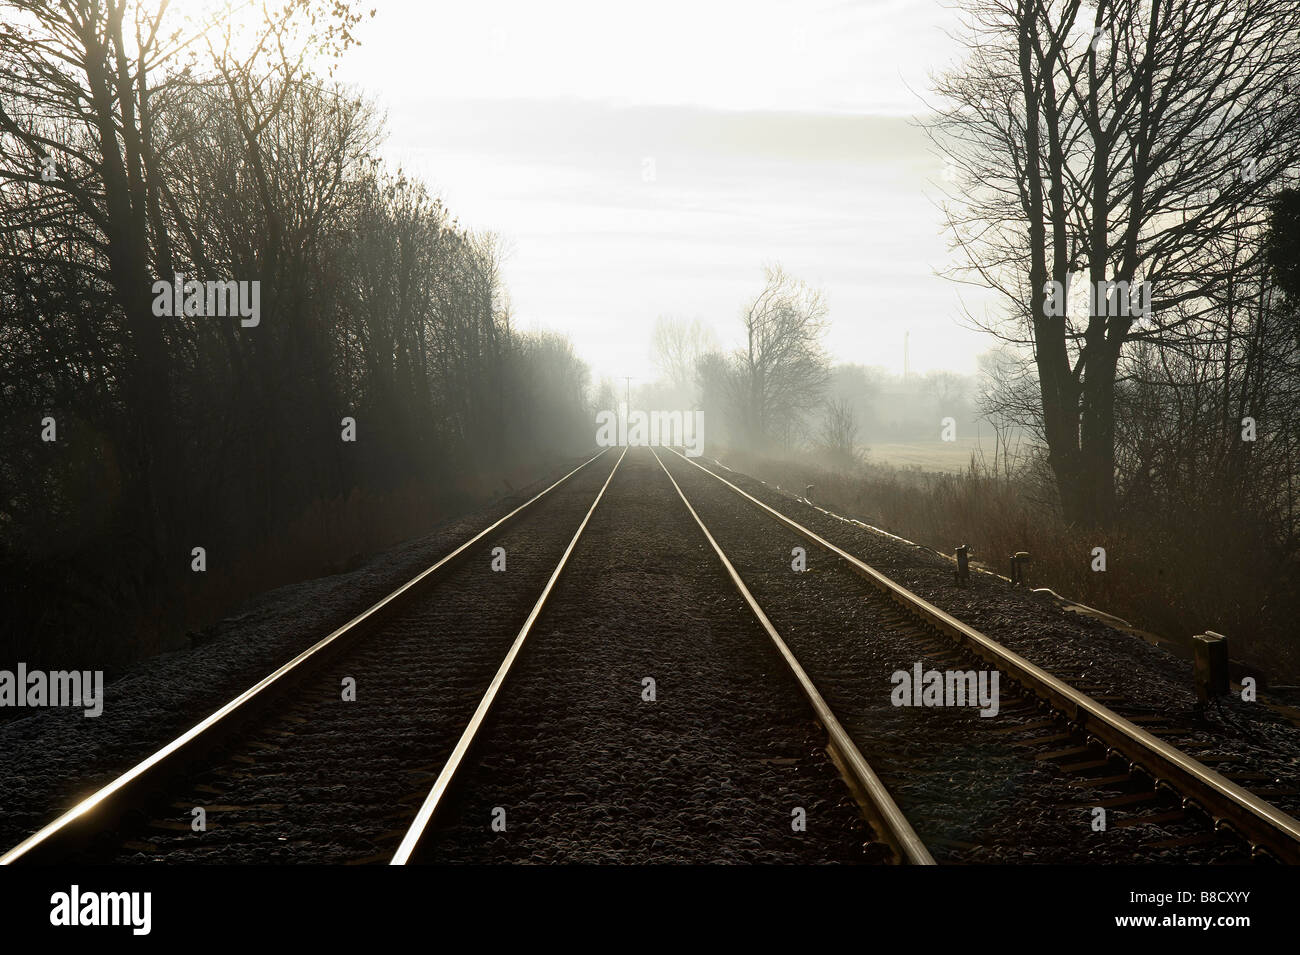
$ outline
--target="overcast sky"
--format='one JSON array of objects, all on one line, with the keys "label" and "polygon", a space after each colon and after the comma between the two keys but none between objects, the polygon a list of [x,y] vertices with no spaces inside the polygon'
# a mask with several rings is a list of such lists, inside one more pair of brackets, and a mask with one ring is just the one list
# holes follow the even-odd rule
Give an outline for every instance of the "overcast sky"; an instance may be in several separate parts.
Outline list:
[{"label": "overcast sky", "polygon": [[656,315],[699,317],[726,347],[737,343],[740,307],[761,288],[763,263],[774,262],[825,290],[831,307],[828,345],[837,359],[901,369],[904,331],[911,330],[911,368],[974,371],[974,355],[993,344],[987,336],[962,328],[962,303],[982,313],[986,298],[936,276],[950,256],[935,205],[942,169],[911,117],[922,111],[930,71],[952,62],[958,50],[945,34],[956,22],[939,0],[708,0],[636,2],[617,0],[476,0],[449,4],[425,0],[373,0],[378,13],[361,28],[362,47],[348,51],[337,76],[366,90],[389,114],[387,157],[426,181],[466,226],[499,232],[511,249],[505,272],[518,326],[565,330],[596,375],[654,377],[648,339]]}]

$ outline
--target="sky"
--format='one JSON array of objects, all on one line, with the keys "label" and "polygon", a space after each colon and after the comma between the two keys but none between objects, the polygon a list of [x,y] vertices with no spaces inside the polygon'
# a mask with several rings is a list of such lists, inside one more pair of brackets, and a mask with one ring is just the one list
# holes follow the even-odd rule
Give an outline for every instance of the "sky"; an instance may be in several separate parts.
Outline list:
[{"label": "sky", "polygon": [[911,369],[974,372],[976,354],[995,344],[986,334],[965,327],[964,308],[980,314],[996,304],[982,292],[938,277],[952,256],[941,223],[942,166],[914,119],[924,112],[930,73],[956,62],[955,14],[939,0],[746,0],[655,1],[521,0],[369,0],[376,9],[335,74],[370,95],[389,117],[385,159],[424,180],[465,226],[501,234],[508,250],[504,273],[517,327],[567,332],[597,377],[656,378],[649,341],[656,316],[701,319],[727,349],[739,343],[741,309],[762,287],[764,264],[775,263],[826,292],[831,326],[825,341],[835,360],[902,369],[904,332],[909,332]]}]

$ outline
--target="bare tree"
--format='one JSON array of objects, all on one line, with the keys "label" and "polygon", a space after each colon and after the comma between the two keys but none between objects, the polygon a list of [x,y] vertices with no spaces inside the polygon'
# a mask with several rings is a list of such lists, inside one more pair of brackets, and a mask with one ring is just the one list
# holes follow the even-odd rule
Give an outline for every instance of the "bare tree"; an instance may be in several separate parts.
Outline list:
[{"label": "bare tree", "polygon": [[857,446],[858,424],[852,406],[845,400],[834,400],[826,403],[819,436],[818,446],[831,465],[838,468],[847,469],[858,463],[862,458]]},{"label": "bare tree", "polygon": [[1042,412],[1036,382],[1033,377],[1033,362],[1005,346],[976,356],[980,374],[977,404],[980,415],[994,430],[993,473],[1010,476],[1014,468],[1013,459],[1018,459],[1022,440],[1027,435],[1041,437]]},{"label": "bare tree", "polygon": [[926,373],[921,383],[923,390],[934,397],[941,411],[948,414],[948,410],[964,401],[968,387],[968,381],[962,375],[949,371],[937,370]]},{"label": "bare tree", "polygon": [[742,314],[746,342],[735,354],[737,385],[734,398],[741,403],[736,410],[745,436],[753,447],[762,447],[774,441],[788,446],[793,428],[802,415],[818,407],[829,376],[829,362],[820,342],[827,328],[827,306],[822,294],[786,273],[780,266],[765,267],[766,285]]},{"label": "bare tree", "polygon": [[656,320],[652,334],[652,354],[658,370],[679,393],[688,393],[694,384],[696,363],[701,356],[716,348],[716,343],[711,332],[698,318],[688,321],[667,316],[659,316]]},{"label": "bare tree", "polygon": [[[936,82],[945,103],[929,130],[959,171],[963,192],[949,203],[949,227],[965,258],[964,276],[1001,291],[1011,303],[1011,324],[993,330],[1033,349],[1042,403],[1044,434],[1063,503],[1071,519],[1103,523],[1113,518],[1115,499],[1115,388],[1126,344],[1142,341],[1177,348],[1206,334],[1201,320],[1213,304],[1213,292],[1248,262],[1224,266],[1219,253],[1230,236],[1250,240],[1261,230],[1267,201],[1300,154],[1300,99],[1287,83],[1300,66],[1300,6],[1288,0],[1257,0],[1240,6],[1215,0],[1056,0],[968,0],[969,56],[964,66]],[[1062,301],[1075,273],[1087,283],[1089,307],[1073,310]],[[1146,284],[1152,297],[1135,311],[1128,293]]]}]

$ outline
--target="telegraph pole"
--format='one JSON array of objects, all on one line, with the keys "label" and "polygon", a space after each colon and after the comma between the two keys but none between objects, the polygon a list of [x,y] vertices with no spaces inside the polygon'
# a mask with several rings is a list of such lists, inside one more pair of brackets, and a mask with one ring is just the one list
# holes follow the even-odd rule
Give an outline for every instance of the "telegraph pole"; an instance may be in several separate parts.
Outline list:
[{"label": "telegraph pole", "polygon": [[623,434],[626,435],[630,429],[630,416],[631,412],[630,393],[630,388],[631,376],[624,376],[626,384],[626,397],[623,418]]}]

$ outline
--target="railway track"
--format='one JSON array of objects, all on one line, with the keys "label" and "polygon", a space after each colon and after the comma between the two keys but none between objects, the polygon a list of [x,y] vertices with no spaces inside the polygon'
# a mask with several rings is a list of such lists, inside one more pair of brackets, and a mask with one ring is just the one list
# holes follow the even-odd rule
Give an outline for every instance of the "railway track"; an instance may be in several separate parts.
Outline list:
[{"label": "railway track", "polygon": [[[754,861],[764,854],[726,855],[727,829],[765,829],[765,842],[796,842],[839,838],[848,846],[862,838],[848,826],[833,835],[843,816],[817,799],[818,775],[847,788],[839,799],[869,820],[873,831],[861,854],[846,853],[837,860],[934,864],[932,858],[812,682],[780,638],[666,469],[647,452],[641,452],[617,503],[608,505],[599,537],[614,553],[585,552],[585,571],[603,570],[635,578],[642,592],[625,620],[611,626],[593,606],[588,573],[576,573],[549,608],[541,600],[528,621],[545,627],[507,701],[501,726],[487,719],[530,631],[527,625],[507,656],[393,859],[394,865],[417,861],[592,861],[599,847],[569,836],[574,831],[599,831],[602,813],[610,810],[644,819],[645,847],[627,846],[621,860],[646,854],[646,861]],[[601,682],[609,671],[601,652],[620,637],[628,638],[614,655],[641,655],[624,686],[639,686],[639,673],[657,672],[674,696],[650,706],[602,700]],[[691,619],[679,642],[654,652],[659,630],[674,631],[673,613],[654,598],[686,577],[711,596],[726,601],[726,610]],[[783,736],[793,710],[806,708],[830,737],[830,761],[818,741],[816,754],[762,756],[754,742]],[[711,664],[740,685],[759,683],[785,691],[777,700],[765,695],[710,705],[708,685],[677,692],[677,681]],[[504,814],[507,808],[525,820],[515,848],[492,855],[485,825],[491,811]],[[817,835],[795,836],[770,822],[789,818],[790,808],[813,815]],[[584,700],[563,710],[545,703],[547,695],[568,697],[553,685],[575,670],[581,674],[569,684]],[[753,708],[760,722],[713,735],[710,726]],[[625,776],[639,780],[634,796],[624,776],[608,772],[620,747],[634,763]],[[711,548],[707,555],[677,515],[689,515]],[[743,773],[746,788],[764,790],[758,800],[727,792]],[[444,809],[453,786],[469,792],[463,807]],[[649,530],[633,508],[646,507],[665,527]],[[678,769],[671,791],[661,791],[663,766]],[[655,710],[673,713],[671,729],[650,723]],[[482,769],[475,763],[507,760],[510,769]],[[685,695],[703,712],[681,717]],[[799,847],[806,861],[822,861],[808,845]],[[646,567],[674,579],[647,581]],[[602,746],[603,764],[595,766],[588,753]],[[530,725],[545,720],[544,730],[528,740]],[[465,755],[494,747],[496,751],[477,759]],[[653,553],[658,560],[635,560],[634,553]],[[798,770],[803,778],[785,779],[782,771]],[[558,589],[559,567],[546,595]]]},{"label": "railway track", "polygon": [[724,567],[728,576],[780,654],[826,732],[837,763],[873,822],[877,832],[894,850],[899,861],[922,865],[934,865],[934,859],[907,819],[813,682],[779,634],[678,483],[655,452],[655,457],[693,519]]},{"label": "railway track", "polygon": [[[394,678],[412,678],[428,648],[396,631],[411,618],[412,582],[262,681],[173,742],[76,806],[5,855],[4,863],[41,861],[118,862],[146,859],[243,861],[298,860],[310,837],[286,822],[286,815],[320,815],[324,810],[277,788],[287,754],[299,752],[298,762],[322,761],[322,782],[328,784],[336,770],[328,765],[329,752],[345,751],[372,771],[376,754],[340,732],[337,716],[355,704],[323,703],[335,692],[338,672],[365,672],[365,664],[342,654],[329,672],[312,677],[301,672],[313,662],[320,668],[322,651],[345,637],[351,642],[361,635],[351,629],[388,608],[384,624],[371,632],[367,647],[384,657]],[[528,612],[449,754],[437,756],[437,777],[417,809],[404,794],[381,816],[375,815],[385,799],[369,810],[384,831],[371,834],[375,843],[393,842],[392,823],[410,821],[393,851],[351,857],[349,861],[403,864],[414,860],[485,728],[512,671],[622,463],[621,455],[603,479]],[[847,736],[833,728],[835,754],[867,804],[884,809],[873,846],[887,845],[906,861],[932,862]],[[418,576],[420,582],[480,545],[498,540],[504,525],[578,473],[579,468]],[[411,735],[454,724],[458,718],[445,712],[440,720],[404,714],[409,728],[401,743],[409,746]],[[271,717],[236,726],[230,717],[251,699],[277,711]],[[823,724],[835,728],[834,718],[804,674],[799,674],[803,690]],[[201,804],[211,816],[212,829],[196,837],[184,811]],[[405,769],[447,747],[431,746],[401,760]],[[421,600],[433,604],[447,601],[445,582]],[[249,854],[250,844],[264,849],[284,841],[282,854]],[[355,681],[360,694],[376,682],[373,675]],[[780,765],[803,760],[781,757],[769,761]],[[426,776],[434,764],[412,767]],[[390,780],[382,788],[391,793],[400,789]],[[347,820],[338,819],[338,830],[350,828]],[[798,674],[798,666],[787,652],[784,656]],[[416,632],[428,622],[419,617]],[[753,633],[743,639],[753,647]]]},{"label": "railway track", "polygon": [[512,668],[566,566],[577,544],[626,454],[625,448],[574,534],[511,646],[456,744],[390,861],[391,865],[406,865],[418,849],[478,734],[485,723]]},{"label": "railway track", "polygon": [[[232,817],[229,826],[213,826],[213,833],[255,832],[276,822],[265,817],[287,811],[310,815],[314,809],[292,798],[278,804],[257,778],[283,769],[266,765],[272,754],[310,749],[316,759],[332,760],[357,729],[340,716],[349,712],[364,716],[373,746],[408,745],[412,741],[377,735],[389,717],[383,706],[343,702],[334,667],[351,673],[359,701],[377,689],[392,691],[391,704],[411,701],[402,684],[436,666],[437,641],[430,640],[430,631],[454,638],[476,629],[486,636],[503,627],[515,604],[535,598],[533,582],[553,549],[554,530],[545,523],[562,523],[578,502],[559,496],[573,489],[583,498],[582,483],[609,479],[591,470],[607,454],[603,450],[485,528],[379,601],[296,656],[0,856],[0,864],[65,860],[124,861],[134,854],[148,858],[159,849],[149,840],[194,843],[192,818],[166,809],[200,808]],[[506,554],[515,553],[511,573],[495,574],[478,565],[473,575],[491,582],[492,600],[482,593],[462,595],[464,606],[445,606],[446,576],[451,572],[465,573],[467,559],[493,544],[506,544]],[[251,777],[255,794],[235,806],[227,796]],[[401,759],[403,766],[429,756],[429,745],[412,746],[414,758]],[[477,648],[477,642],[451,639],[442,651]],[[126,817],[135,838],[117,838],[116,828]],[[418,735],[431,713],[425,711],[407,732]],[[368,660],[350,662],[358,648],[371,654]],[[224,761],[227,769],[214,775],[212,764]],[[437,687],[456,697],[455,685]],[[308,735],[318,725],[327,729],[319,736]],[[396,630],[399,640],[381,640]],[[358,757],[374,759],[374,753],[357,753]],[[311,832],[310,824],[290,827]],[[178,791],[178,779],[191,785]],[[266,861],[265,855],[240,860]],[[300,838],[283,840],[301,846]],[[205,858],[205,850],[190,858]]]},{"label": "railway track", "polygon": [[[672,747],[602,692],[601,654],[631,653],[633,646],[608,647],[637,620],[636,643],[651,643],[653,622],[666,614],[652,599],[626,621],[592,620],[590,583],[610,568],[668,547],[681,562],[692,548],[661,496],[653,513],[667,526],[653,544],[616,522],[632,491],[614,482],[627,451],[604,473],[590,459],[1,857],[4,864],[42,860],[129,861],[150,858],[229,860],[231,847],[256,842],[263,851],[236,861],[300,860],[308,850],[355,862],[456,861],[482,842],[483,794],[530,787],[588,808],[627,797],[628,781],[593,759],[592,725],[634,749],[642,763],[680,766],[677,787],[729,759],[730,775],[746,775],[756,758],[744,749],[747,735],[791,738],[789,727],[739,727],[722,745],[698,735],[700,718],[671,734]],[[748,616],[728,645],[711,646],[709,666],[758,666],[759,679],[770,680],[773,660],[825,735],[822,742],[870,827],[870,860],[920,864],[977,860],[983,824],[972,807],[936,799],[926,779],[941,775],[960,786],[963,773],[1004,766],[1009,778],[1031,766],[1033,780],[1010,783],[992,814],[1033,860],[1038,829],[1006,816],[1030,806],[1061,829],[1060,840],[1085,842],[1098,809],[1112,814],[1112,832],[1174,831],[1164,842],[1116,837],[1111,852],[1152,845],[1166,856],[1213,845],[1217,861],[1232,861],[1232,846],[1253,857],[1300,862],[1300,823],[1244,785],[1209,767],[1216,753],[1193,757],[1164,738],[1178,729],[1158,712],[1123,715],[944,612],[813,530],[680,453],[637,457],[642,489],[655,475],[706,544],[711,571],[695,555],[691,582],[704,589],[710,574],[726,580],[730,594],[710,617],[685,617],[683,640],[647,657],[646,667],[669,667],[673,655],[701,653],[697,632]],[[826,655],[834,637],[868,631],[901,664],[900,654],[937,666],[976,667],[1007,680],[996,721],[964,713],[928,714],[905,733],[889,726],[889,686],[861,682],[863,644],[845,645],[838,659]],[[448,572],[513,529],[524,534],[524,516],[547,529],[547,545],[527,536],[505,547],[513,561],[534,550],[531,574],[512,574],[514,593],[485,615],[482,586],[456,608]],[[327,792],[341,754],[381,780],[369,795],[320,812],[275,788],[289,761],[320,760]],[[841,576],[829,601],[772,570],[772,532],[756,532],[736,508],[775,524],[778,536],[812,545]],[[402,725],[397,734],[344,737],[341,715],[358,704],[337,702],[339,666],[362,674],[353,687],[375,699],[369,720]],[[805,773],[803,793],[817,791],[817,753],[759,759]],[[202,803],[221,821],[199,841],[178,814]],[[534,840],[551,847],[538,860],[579,858],[571,840],[551,833]],[[953,733],[948,761],[931,762],[922,732]],[[536,507],[565,485],[573,492],[562,516]],[[692,803],[678,814],[713,833],[721,826]],[[430,648],[430,631],[468,636],[467,628],[492,632]],[[569,690],[560,703],[537,701],[570,669]],[[819,838],[839,839],[840,816],[826,809]],[[530,725],[576,728],[576,741],[538,730],[526,745]],[[616,511],[598,508],[613,486],[625,495]],[[815,640],[806,621],[830,616],[829,630]],[[621,532],[617,553],[586,553]],[[364,635],[368,661],[342,654]],[[435,691],[411,702],[402,695],[440,679]],[[790,707],[762,698],[775,723]],[[336,845],[339,833],[361,829],[356,845]],[[534,808],[530,824],[540,833],[546,808]],[[671,849],[689,857],[697,833]],[[462,658],[439,657],[453,646],[475,651]],[[396,748],[372,770],[384,742]],[[584,536],[596,520],[602,528],[595,542]],[[598,751],[606,764],[618,759],[607,745]],[[308,824],[284,822],[293,813],[312,817]],[[730,787],[728,774],[704,789]],[[520,698],[503,701],[508,681]],[[646,580],[640,569],[622,568],[633,579]],[[770,798],[754,811],[772,816]],[[591,633],[562,639],[585,624]],[[636,850],[654,853],[661,839]]]},{"label": "railway track", "polygon": [[[1250,855],[1293,864],[1300,860],[1300,822],[1242,784],[1249,781],[1271,795],[1295,794],[1272,774],[1241,772],[1236,781],[1209,765],[1232,761],[1233,755],[1173,717],[1143,707],[1123,716],[1087,692],[1105,687],[1074,686],[1034,664],[913,593],[836,544],[695,461],[675,452],[677,466],[699,476],[796,539],[833,558],[834,566],[870,584],[867,593],[882,608],[875,621],[913,643],[916,657],[936,666],[963,667],[972,663],[998,671],[1011,686],[1012,694],[1003,701],[1002,712],[1011,716],[995,729],[1005,743],[1033,754],[1034,761],[1054,766],[1077,796],[1051,809],[1083,819],[1099,808],[1121,816],[1116,828],[1183,826],[1192,831],[1138,845],[1144,849],[1171,850],[1222,842],[1221,835],[1230,833]],[[1216,861],[1238,861],[1229,850]],[[1201,750],[1199,759],[1184,750]],[[1182,736],[1183,749],[1172,743]],[[1121,706],[1123,699],[1107,700]]]}]

